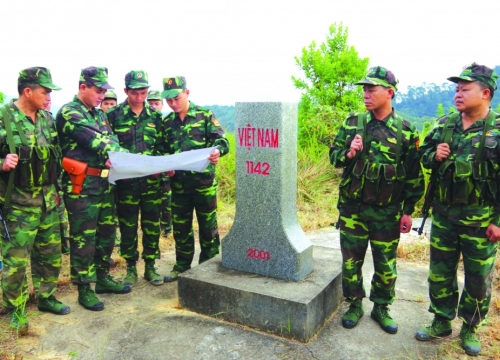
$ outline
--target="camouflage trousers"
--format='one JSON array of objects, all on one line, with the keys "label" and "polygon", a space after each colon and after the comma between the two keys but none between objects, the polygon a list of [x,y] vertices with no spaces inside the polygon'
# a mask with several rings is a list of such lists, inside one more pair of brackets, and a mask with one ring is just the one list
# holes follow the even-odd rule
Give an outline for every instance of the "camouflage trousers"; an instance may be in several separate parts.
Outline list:
[{"label": "camouflage trousers", "polygon": [[199,258],[199,264],[215,256],[219,253],[220,240],[217,223],[217,184],[213,186],[195,189],[189,192],[182,190],[172,190],[172,212],[173,232],[175,241],[176,257],[176,263],[173,270],[182,272],[191,268],[191,264],[194,257],[195,248],[195,244],[193,228],[193,211],[195,211],[199,227],[199,239],[201,250]]},{"label": "camouflage trousers", "polygon": [[[475,326],[480,325],[486,318],[491,298],[491,292],[492,272],[495,260],[498,243],[489,242],[486,236],[486,228],[477,228],[452,224],[441,214],[434,212],[431,230],[429,282],[430,312],[451,320],[455,318],[458,304],[458,317],[466,323]],[[459,295],[457,280],[457,270],[460,258],[462,253],[465,278],[464,287],[458,303]]]},{"label": "camouflage trousers", "polygon": [[37,297],[47,298],[55,292],[62,261],[61,254],[61,245],[58,215],[55,209],[48,212],[35,213],[13,209],[7,217],[7,227],[12,241],[8,242],[2,238],[3,271],[2,278],[3,307],[8,311],[24,306],[29,296],[27,275],[26,270],[30,260],[32,281]]},{"label": "camouflage trousers", "polygon": [[348,216],[340,216],[340,241],[342,257],[342,283],[343,293],[348,301],[364,298],[366,294],[363,283],[362,266],[369,243],[371,248],[374,267],[374,272],[371,283],[370,300],[378,304],[392,304],[395,297],[395,285],[397,276],[396,261],[396,254],[400,236],[399,221],[364,221],[355,213]]},{"label": "camouflage trousers", "polygon": [[160,212],[161,216],[160,217],[160,227],[163,229],[170,230],[172,227],[171,199],[172,191],[171,192],[170,180],[165,175],[166,179],[162,178],[161,184],[162,188],[161,200],[162,200]]},{"label": "camouflage trousers", "polygon": [[114,245],[116,229],[114,212],[115,214],[114,192],[101,195],[85,195],[65,194],[64,198],[69,219],[70,229],[70,253],[71,279],[73,284],[84,284],[95,282],[97,277],[104,278],[109,274],[109,269],[114,263],[111,257]]},{"label": "camouflage trousers", "polygon": [[58,207],[57,205],[57,212],[59,217],[60,227],[61,239],[69,238],[69,224],[68,217],[63,196],[64,195],[60,193],[60,203]]},{"label": "camouflage trousers", "polygon": [[158,183],[148,186],[142,193],[140,186],[135,186],[126,181],[117,186],[117,194],[118,200],[116,209],[119,221],[121,237],[120,250],[120,254],[129,263],[134,263],[139,259],[138,244],[138,232],[139,212],[142,232],[142,243],[143,247],[142,258],[146,260],[160,259],[159,241],[160,235],[159,219],[161,200],[161,189]]}]

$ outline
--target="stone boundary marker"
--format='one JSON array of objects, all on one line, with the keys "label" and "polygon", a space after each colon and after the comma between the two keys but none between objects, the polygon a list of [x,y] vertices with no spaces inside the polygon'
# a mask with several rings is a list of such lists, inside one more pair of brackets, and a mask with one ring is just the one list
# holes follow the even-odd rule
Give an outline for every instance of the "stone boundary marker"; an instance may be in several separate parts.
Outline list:
[{"label": "stone boundary marker", "polygon": [[215,257],[179,275],[178,284],[179,303],[184,309],[227,320],[275,334],[305,342],[313,336],[343,300],[341,285],[341,261],[339,252],[326,248],[316,249],[313,256],[313,245],[299,225],[296,212],[297,172],[297,105],[289,103],[236,103],[236,211],[234,223],[228,235],[222,239],[222,257]]},{"label": "stone boundary marker", "polygon": [[297,174],[297,103],[236,103],[235,111],[236,125],[236,211],[234,223],[229,233],[222,241],[222,267],[288,280],[299,281],[308,275],[312,269],[312,244],[306,236],[298,223],[296,210]]}]

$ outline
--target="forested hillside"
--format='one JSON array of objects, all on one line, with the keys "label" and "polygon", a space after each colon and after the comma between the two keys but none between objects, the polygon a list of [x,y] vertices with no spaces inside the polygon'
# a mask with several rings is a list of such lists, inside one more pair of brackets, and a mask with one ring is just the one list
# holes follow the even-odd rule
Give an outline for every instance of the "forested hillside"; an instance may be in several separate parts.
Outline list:
[{"label": "forested hillside", "polygon": [[[444,114],[450,112],[454,107],[454,97],[456,84],[450,82],[446,82],[440,85],[424,83],[418,86],[409,86],[407,92],[403,93],[397,93],[394,103],[394,107],[408,120],[411,122],[421,131],[425,122],[432,122],[437,116],[439,104],[441,104]],[[234,116],[235,110],[234,106],[207,105],[207,107],[213,111],[225,131],[234,132],[235,128],[234,122],[235,122]],[[500,93],[494,95],[492,103],[492,108],[498,110],[500,103]],[[494,69],[497,74],[500,74],[500,66],[496,66]]]},{"label": "forested hillside", "polygon": [[[442,110],[446,115],[454,106],[454,97],[456,84],[450,82],[446,82],[439,86],[439,85],[432,83],[429,84],[425,83],[419,86],[409,86],[407,93],[397,93],[394,106],[399,111],[407,117],[417,128],[422,129],[423,122],[434,120],[436,116],[439,104],[442,104]],[[492,108],[498,110],[500,102],[500,94],[495,94],[491,104]],[[494,69],[495,73],[500,74],[500,67],[498,64]],[[500,83],[497,81],[497,87]]]},{"label": "forested hillside", "polygon": [[232,105],[228,106],[212,105],[205,105],[208,109],[212,110],[224,130],[228,132],[235,132],[235,107]]}]

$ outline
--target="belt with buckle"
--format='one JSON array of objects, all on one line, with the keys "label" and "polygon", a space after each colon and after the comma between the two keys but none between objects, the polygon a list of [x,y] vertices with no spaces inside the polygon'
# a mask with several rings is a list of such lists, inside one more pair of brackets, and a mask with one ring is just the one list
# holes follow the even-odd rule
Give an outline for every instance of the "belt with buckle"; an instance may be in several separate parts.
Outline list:
[{"label": "belt with buckle", "polygon": [[87,175],[92,176],[105,178],[109,176],[109,169],[105,169],[95,168],[88,167],[86,173]]}]

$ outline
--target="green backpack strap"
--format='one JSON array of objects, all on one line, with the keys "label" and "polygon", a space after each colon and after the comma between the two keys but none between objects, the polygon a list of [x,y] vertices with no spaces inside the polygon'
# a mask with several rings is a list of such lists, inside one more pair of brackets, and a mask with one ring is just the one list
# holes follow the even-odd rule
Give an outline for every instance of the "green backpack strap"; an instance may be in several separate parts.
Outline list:
[{"label": "green backpack strap", "polygon": [[451,144],[454,130],[455,128],[455,123],[459,116],[459,113],[454,112],[456,113],[453,113],[449,114],[443,127],[443,131],[441,135],[440,142],[440,143],[444,143],[445,142],[449,144]]},{"label": "green backpack strap", "polygon": [[493,111],[492,112],[491,108],[489,114],[485,122],[478,150],[476,154],[475,160],[476,162],[480,162],[482,158],[482,154],[483,154],[486,135],[490,128],[495,126],[497,114]]},{"label": "green backpack strap", "polygon": [[402,137],[402,133],[403,119],[396,115],[398,114],[393,114],[395,115],[395,119],[397,122],[397,133],[396,138],[397,142],[396,151],[396,166],[399,164],[401,155]]},{"label": "green backpack strap", "polygon": [[357,131],[356,129],[357,134],[361,136],[362,138],[363,144],[363,148],[360,157],[364,157],[366,153],[366,148],[365,144],[366,138],[366,128],[367,116],[367,112],[363,112],[365,113],[358,113],[357,118]]},{"label": "green backpack strap", "polygon": [[[8,106],[4,105],[5,106],[0,107],[5,128],[7,135],[7,141],[9,148],[10,153],[16,154],[16,152],[12,130],[11,119],[12,121],[12,114]],[[10,203],[13,186],[14,177],[16,169],[10,169],[7,187],[5,195],[5,202],[3,205],[3,213],[5,217],[10,211]],[[23,135],[24,138],[24,132]]]}]

